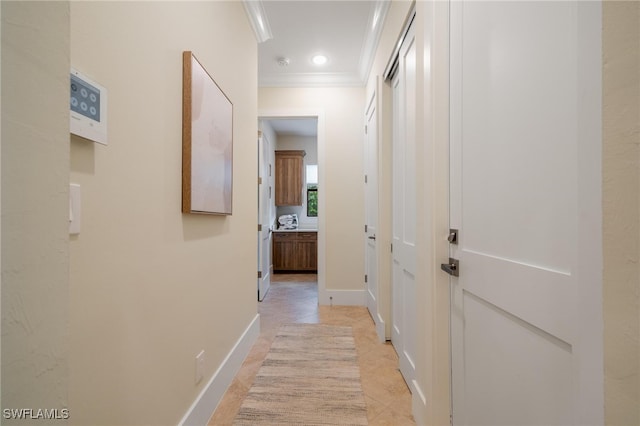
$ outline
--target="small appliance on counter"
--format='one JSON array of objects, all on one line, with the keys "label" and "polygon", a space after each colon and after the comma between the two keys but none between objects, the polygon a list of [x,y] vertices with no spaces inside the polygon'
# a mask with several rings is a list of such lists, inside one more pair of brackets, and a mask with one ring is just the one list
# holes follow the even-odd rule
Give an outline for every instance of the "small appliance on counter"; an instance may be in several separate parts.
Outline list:
[{"label": "small appliance on counter", "polygon": [[281,215],[278,219],[278,225],[279,223],[278,229],[297,229],[298,227],[298,219],[297,214],[289,214],[285,215]]}]

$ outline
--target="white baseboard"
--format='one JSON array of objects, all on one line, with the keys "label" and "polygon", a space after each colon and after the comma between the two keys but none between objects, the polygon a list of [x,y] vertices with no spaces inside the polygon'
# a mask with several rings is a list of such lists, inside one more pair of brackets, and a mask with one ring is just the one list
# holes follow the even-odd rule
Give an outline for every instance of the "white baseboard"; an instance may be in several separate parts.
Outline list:
[{"label": "white baseboard", "polygon": [[416,380],[412,380],[412,413],[414,417],[415,421],[417,425],[427,425],[427,415],[426,417],[427,409],[426,403],[427,405],[426,397],[421,388]]},{"label": "white baseboard", "polygon": [[203,389],[187,412],[180,421],[179,426],[206,426],[215,409],[220,402],[226,391],[258,337],[260,332],[260,316],[257,314],[251,323],[239,339],[213,376]]},{"label": "white baseboard", "polygon": [[386,324],[378,312],[377,317],[378,317],[376,323],[376,331],[380,342],[384,342],[387,340],[386,331]]},{"label": "white baseboard", "polygon": [[366,306],[366,295],[365,290],[324,290],[319,296],[319,305],[350,306]]}]

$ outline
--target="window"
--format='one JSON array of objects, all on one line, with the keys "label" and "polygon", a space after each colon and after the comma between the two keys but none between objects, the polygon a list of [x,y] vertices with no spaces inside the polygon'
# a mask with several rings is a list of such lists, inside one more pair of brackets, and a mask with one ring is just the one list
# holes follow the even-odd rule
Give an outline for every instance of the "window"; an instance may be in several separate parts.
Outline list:
[{"label": "window", "polygon": [[318,177],[318,169],[317,165],[306,165],[306,184],[307,206],[307,217],[317,217],[318,213],[318,195],[317,191]]},{"label": "window", "polygon": [[307,185],[307,217],[317,217],[318,213],[317,211],[318,205],[317,185]]}]

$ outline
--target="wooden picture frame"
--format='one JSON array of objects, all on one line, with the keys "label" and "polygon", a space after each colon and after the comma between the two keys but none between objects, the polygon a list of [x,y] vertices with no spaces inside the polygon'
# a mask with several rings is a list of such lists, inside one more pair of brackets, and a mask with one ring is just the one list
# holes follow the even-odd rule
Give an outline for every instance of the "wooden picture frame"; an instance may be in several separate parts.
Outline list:
[{"label": "wooden picture frame", "polygon": [[187,213],[225,215],[232,215],[233,161],[233,104],[224,93],[191,51],[183,51],[183,108],[182,139],[182,212]]}]

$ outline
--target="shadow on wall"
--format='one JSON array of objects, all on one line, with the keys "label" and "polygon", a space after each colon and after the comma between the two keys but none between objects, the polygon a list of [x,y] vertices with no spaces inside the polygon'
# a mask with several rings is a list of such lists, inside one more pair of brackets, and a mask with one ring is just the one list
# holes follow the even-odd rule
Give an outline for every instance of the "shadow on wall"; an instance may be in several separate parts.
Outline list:
[{"label": "shadow on wall", "polygon": [[70,151],[70,171],[89,175],[95,175],[95,143],[87,140],[75,135],[71,134],[70,139],[71,146]]},{"label": "shadow on wall", "polygon": [[[182,213],[182,218],[183,236],[185,241],[192,241],[210,238],[230,233],[230,219],[226,216],[198,214],[186,214]],[[181,208],[178,204],[176,208]]]}]

